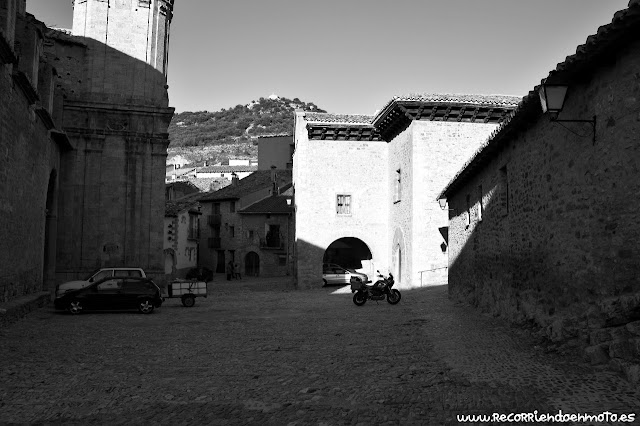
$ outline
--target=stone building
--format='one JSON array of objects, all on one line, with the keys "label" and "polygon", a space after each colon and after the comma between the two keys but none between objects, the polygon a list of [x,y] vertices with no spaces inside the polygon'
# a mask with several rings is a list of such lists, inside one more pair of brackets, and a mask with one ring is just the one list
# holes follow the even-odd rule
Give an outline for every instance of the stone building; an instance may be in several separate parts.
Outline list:
[{"label": "stone building", "polygon": [[435,199],[440,190],[521,99],[505,96],[423,94],[392,98],[375,116],[347,115],[301,112],[296,115],[293,177],[296,214],[296,248],[298,284],[302,287],[322,286],[322,263],[328,261],[359,270],[372,277],[376,270],[393,273],[400,288],[446,283],[447,254],[446,237],[447,215],[439,207]]},{"label": "stone building", "polygon": [[[226,263],[233,261],[239,263],[242,272],[249,275],[285,275],[289,266],[287,254],[292,252],[293,230],[292,219],[287,211],[281,210],[282,202],[286,203],[286,195],[279,192],[291,184],[291,171],[273,169],[268,171],[264,170],[257,171],[242,179],[234,178],[230,185],[217,191],[206,194],[199,198],[203,213],[202,220],[199,266],[204,266],[218,273],[224,273]],[[285,257],[285,265],[281,265],[280,257]],[[273,204],[266,202],[267,198],[273,198]],[[273,236],[267,239],[270,230]]]},{"label": "stone building", "polygon": [[640,380],[640,261],[640,229],[636,214],[640,207],[638,171],[640,166],[640,34],[640,0],[631,0],[627,9],[616,13],[612,22],[602,27],[553,71],[543,83],[569,85],[564,107],[558,116],[559,120],[589,120],[595,116],[595,128],[588,122],[553,122],[549,113],[543,113],[538,85],[522,101],[515,112],[492,136],[458,173],[442,192],[449,204],[449,291],[452,298],[466,302],[514,321],[532,321],[543,327],[551,339],[585,347],[587,357],[594,363],[611,362],[634,380]]},{"label": "stone building", "polygon": [[200,195],[192,195],[179,200],[166,201],[164,225],[164,273],[172,278],[184,278],[190,269],[198,266],[198,249],[200,233],[200,219],[201,213],[199,203],[194,199]]},{"label": "stone building", "polygon": [[90,270],[104,266],[136,266],[145,268],[150,275],[163,274],[163,243],[164,185],[163,178],[168,140],[167,129],[174,110],[168,107],[166,79],[169,30],[174,0],[121,1],[109,3],[97,0],[74,0],[73,31],[51,30],[26,11],[26,0],[5,0],[0,3],[0,112],[0,156],[3,166],[0,176],[0,302],[51,288],[53,283],[86,275]]}]

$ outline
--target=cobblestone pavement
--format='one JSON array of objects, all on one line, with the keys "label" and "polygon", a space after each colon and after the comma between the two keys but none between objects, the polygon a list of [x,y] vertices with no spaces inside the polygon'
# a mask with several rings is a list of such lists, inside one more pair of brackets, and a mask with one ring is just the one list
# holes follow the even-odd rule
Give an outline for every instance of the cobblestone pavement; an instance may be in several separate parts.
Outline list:
[{"label": "cobblestone pavement", "polygon": [[333,294],[337,288],[295,291],[283,280],[254,279],[237,282],[213,281],[208,299],[198,298],[194,308],[184,308],[178,299],[170,299],[151,316],[130,312],[87,313],[76,317],[44,307],[8,328],[0,329],[0,423],[93,424],[336,425],[459,425],[455,415],[524,412],[553,413],[634,413],[640,418],[640,392],[615,374],[590,367],[574,359],[544,352],[533,339],[499,320],[483,316],[473,309],[453,305],[446,297],[446,286],[404,291],[399,305],[370,301],[358,308],[351,302],[351,293]]}]

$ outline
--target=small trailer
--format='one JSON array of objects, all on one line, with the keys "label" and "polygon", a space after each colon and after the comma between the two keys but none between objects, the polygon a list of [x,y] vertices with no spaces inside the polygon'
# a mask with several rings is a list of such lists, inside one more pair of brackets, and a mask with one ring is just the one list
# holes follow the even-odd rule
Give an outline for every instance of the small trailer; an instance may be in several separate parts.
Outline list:
[{"label": "small trailer", "polygon": [[207,283],[203,281],[176,279],[167,285],[163,298],[181,298],[183,306],[188,307],[194,306],[196,297],[207,297]]}]

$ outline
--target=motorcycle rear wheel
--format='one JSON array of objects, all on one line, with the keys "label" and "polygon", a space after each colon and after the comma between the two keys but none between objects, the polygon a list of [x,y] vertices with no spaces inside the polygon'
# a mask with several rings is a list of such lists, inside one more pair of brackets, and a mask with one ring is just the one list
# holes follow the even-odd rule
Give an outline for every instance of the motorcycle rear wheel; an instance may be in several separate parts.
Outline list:
[{"label": "motorcycle rear wheel", "polygon": [[401,295],[399,291],[393,288],[389,294],[387,294],[387,301],[388,303],[393,305],[397,304],[400,300],[401,299]]},{"label": "motorcycle rear wheel", "polygon": [[361,306],[365,304],[367,300],[365,293],[361,291],[356,291],[356,292],[353,297],[353,303],[358,306]]}]

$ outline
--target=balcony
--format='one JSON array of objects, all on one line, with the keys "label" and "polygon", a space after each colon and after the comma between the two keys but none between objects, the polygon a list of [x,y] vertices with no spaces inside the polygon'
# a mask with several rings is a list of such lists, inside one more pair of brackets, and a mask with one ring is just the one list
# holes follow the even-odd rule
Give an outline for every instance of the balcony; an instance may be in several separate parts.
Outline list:
[{"label": "balcony", "polygon": [[213,227],[221,225],[222,220],[221,215],[222,214],[214,214],[212,215],[208,215],[207,220],[209,226]]},{"label": "balcony", "polygon": [[208,248],[218,249],[221,248],[221,238],[217,237],[218,238],[208,238]]},{"label": "balcony", "polygon": [[284,239],[281,234],[279,235],[270,236],[267,238],[260,238],[260,248],[263,249],[280,250],[284,249]]}]

